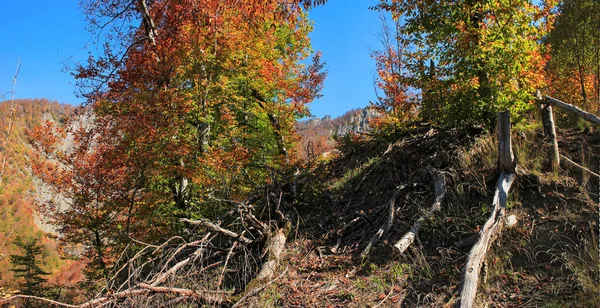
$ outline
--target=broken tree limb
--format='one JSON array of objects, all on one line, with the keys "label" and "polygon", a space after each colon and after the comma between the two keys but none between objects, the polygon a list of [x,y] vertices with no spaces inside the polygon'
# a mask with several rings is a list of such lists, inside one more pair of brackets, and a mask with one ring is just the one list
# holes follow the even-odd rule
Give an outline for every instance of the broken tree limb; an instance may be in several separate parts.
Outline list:
[{"label": "broken tree limb", "polygon": [[[155,278],[150,284],[152,286],[157,286],[163,282],[168,278],[173,275],[179,270],[195,258],[204,252],[205,248],[204,246],[201,246],[192,254],[183,260],[179,262],[172,267],[165,271],[165,267],[161,272],[163,272]],[[165,266],[169,264],[178,253],[180,250],[178,249],[167,261]],[[198,242],[206,241],[210,237],[211,233],[207,233],[203,239]],[[185,247],[186,245],[181,246]]]},{"label": "broken tree limb", "polygon": [[282,272],[279,276],[274,279],[271,280],[267,283],[257,287],[248,292],[235,303],[232,307],[232,308],[239,307],[248,297],[257,295],[259,292],[276,281],[278,280],[285,275],[288,271],[287,267],[286,270]]},{"label": "broken tree limb", "polygon": [[596,177],[599,177],[600,179],[600,175],[579,164],[570,159],[564,155],[560,154],[561,157],[566,161],[572,164],[586,172],[587,172]]},{"label": "broken tree limb", "polygon": [[240,235],[232,231],[223,228],[205,219],[194,220],[184,219],[179,220],[192,225],[200,225],[205,227],[213,231],[218,232],[225,235],[235,239],[239,241],[244,244],[249,244],[253,241],[249,239],[240,234]]},{"label": "broken tree limb", "polygon": [[387,221],[382,225],[372,238],[361,254],[361,259],[367,257],[370,252],[372,248],[383,235],[389,231],[394,222],[395,204],[396,198],[399,190],[397,188],[393,194],[388,206],[389,208]]},{"label": "broken tree limb", "polygon": [[221,304],[227,300],[227,292],[215,291],[203,291],[187,289],[171,287],[159,287],[151,286],[147,284],[142,283],[138,285],[142,289],[148,290],[154,293],[166,293],[175,294],[196,299],[208,304]]},{"label": "broken tree limb", "polygon": [[17,301],[20,299],[31,299],[48,304],[54,306],[58,307],[77,308],[81,306],[79,305],[73,305],[56,301],[41,297],[29,295],[24,295],[18,294],[20,295],[15,295],[7,298],[1,299],[0,300],[0,306],[4,307],[4,305]]},{"label": "broken tree limb", "polygon": [[499,178],[493,201],[493,209],[491,214],[479,234],[479,238],[472,248],[469,254],[468,259],[464,267],[463,274],[459,289],[460,296],[456,307],[467,308],[473,307],[474,302],[477,291],[480,271],[487,254],[493,242],[499,235],[505,223],[505,215],[508,192],[515,178],[514,174],[510,174],[502,173]]},{"label": "broken tree limb", "polygon": [[563,109],[564,110],[575,114],[587,121],[600,127],[600,117],[596,116],[581,109],[573,105],[564,102],[546,95],[545,94],[544,99],[546,103],[554,105]]},{"label": "broken tree limb", "polygon": [[272,278],[279,261],[287,240],[286,235],[282,228],[278,228],[269,240],[267,248],[268,258],[266,262],[262,265],[261,269],[255,279],[256,280],[260,281]]},{"label": "broken tree limb", "polygon": [[441,207],[441,202],[445,195],[446,191],[445,177],[442,173],[428,165],[427,169],[431,175],[434,181],[434,186],[435,200],[433,204],[429,210],[423,215],[419,217],[408,232],[404,234],[402,238],[395,243],[394,247],[399,254],[404,253],[409,246],[413,243],[418,233],[423,222],[427,219],[431,217],[434,212],[438,211]]}]

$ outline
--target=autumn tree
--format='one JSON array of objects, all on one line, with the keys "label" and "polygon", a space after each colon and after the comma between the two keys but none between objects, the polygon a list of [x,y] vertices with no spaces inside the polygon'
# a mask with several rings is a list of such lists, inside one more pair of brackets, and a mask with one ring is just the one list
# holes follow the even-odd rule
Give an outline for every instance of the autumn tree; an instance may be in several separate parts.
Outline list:
[{"label": "autumn tree", "polygon": [[548,88],[551,95],[577,105],[590,111],[600,112],[600,18],[597,13],[600,9],[599,1],[579,0],[562,0],[557,9],[557,17],[552,30],[545,41],[551,46],[550,58],[546,67],[549,81]]},{"label": "autumn tree", "polygon": [[377,100],[371,103],[371,107],[384,116],[375,119],[374,127],[379,130],[384,131],[393,131],[403,124],[414,118],[417,112],[417,98],[411,93],[409,85],[411,80],[410,72],[405,67],[407,61],[402,42],[403,36],[401,28],[401,19],[396,19],[390,22],[384,13],[380,12],[380,18],[382,22],[381,34],[379,36],[383,49],[372,52],[372,57],[376,60],[377,76],[375,83],[376,87]]},{"label": "autumn tree", "polygon": [[[64,131],[50,123],[32,132],[33,143],[49,160],[40,157],[34,168],[35,173],[70,200],[69,208],[57,210],[48,204],[45,212],[58,224],[66,242],[85,244],[91,252],[89,256],[103,272],[120,249],[133,241],[158,242],[178,230],[178,217],[213,217],[226,210],[227,200],[240,200],[269,180],[270,171],[284,167],[295,160],[293,127],[296,119],[309,115],[307,106],[319,93],[325,76],[318,52],[310,61],[311,50],[308,35],[311,28],[305,8],[320,1],[160,1],[85,1],[84,6],[92,28],[105,35],[102,54],[92,56],[76,72],[92,113],[90,125],[75,125]],[[74,138],[74,147],[66,151],[59,146],[65,138]]]},{"label": "autumn tree", "polygon": [[516,118],[523,117],[523,111],[532,108],[534,90],[543,85],[542,71],[545,51],[540,41],[546,32],[544,19],[550,11],[551,3],[539,4],[534,1],[503,1],[499,0],[477,1],[382,1],[375,9],[392,13],[394,20],[399,21],[398,51],[402,54],[405,81],[405,86],[415,90],[421,101],[420,111],[423,118],[439,124],[462,126],[472,123],[488,124],[494,120],[496,111],[508,108]]}]

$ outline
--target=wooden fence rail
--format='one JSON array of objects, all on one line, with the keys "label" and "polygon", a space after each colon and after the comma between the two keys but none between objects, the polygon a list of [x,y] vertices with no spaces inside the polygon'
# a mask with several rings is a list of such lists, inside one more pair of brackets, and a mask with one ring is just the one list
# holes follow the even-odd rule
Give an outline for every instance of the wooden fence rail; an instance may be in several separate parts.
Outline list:
[{"label": "wooden fence rail", "polygon": [[549,138],[552,145],[552,161],[553,167],[558,168],[560,167],[561,158],[584,171],[596,176],[600,177],[600,175],[573,161],[560,153],[557,140],[556,129],[552,109],[552,105],[556,106],[564,110],[572,113],[588,121],[593,124],[600,126],[600,118],[577,107],[546,95],[542,95],[540,91],[537,91],[536,95],[541,107],[542,121],[544,129],[544,133],[547,138]]},{"label": "wooden fence rail", "polygon": [[591,123],[597,125],[595,126],[600,126],[600,117],[597,116],[591,113],[589,113],[573,105],[564,102],[546,95],[543,95],[542,99],[544,103],[550,105],[554,105],[564,110],[572,113]]}]

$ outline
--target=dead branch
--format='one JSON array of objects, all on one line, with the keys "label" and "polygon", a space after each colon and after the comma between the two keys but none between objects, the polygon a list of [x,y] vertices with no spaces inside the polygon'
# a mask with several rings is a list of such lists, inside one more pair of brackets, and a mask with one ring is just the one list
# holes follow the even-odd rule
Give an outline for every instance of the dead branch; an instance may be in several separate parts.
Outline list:
[{"label": "dead branch", "polygon": [[253,242],[251,239],[246,238],[242,235],[229,230],[223,228],[205,219],[195,220],[184,219],[179,220],[182,222],[185,222],[192,225],[200,225],[205,227],[213,231],[218,232],[222,234],[235,239],[245,244],[249,244]]},{"label": "dead branch", "polygon": [[398,192],[398,188],[394,192],[392,197],[388,205],[389,208],[387,221],[383,224],[371,239],[369,243],[366,247],[361,254],[361,259],[367,257],[370,252],[372,248],[383,235],[389,231],[394,221],[395,203]]},{"label": "dead branch", "polygon": [[255,288],[252,290],[248,292],[233,305],[232,308],[239,307],[248,297],[253,296],[257,294],[262,290],[273,283],[278,280],[282,277],[288,272],[288,268],[286,268],[279,276],[274,279],[271,280],[267,283]]},{"label": "dead branch", "polygon": [[477,291],[480,271],[487,254],[493,242],[501,232],[505,222],[504,216],[505,214],[508,192],[516,175],[502,173],[499,177],[496,190],[493,201],[493,209],[489,218],[480,232],[479,238],[470,251],[467,262],[464,267],[463,274],[459,289],[460,296],[456,306],[462,308],[473,307],[474,301]]},{"label": "dead branch", "polygon": [[413,243],[418,233],[423,222],[430,218],[434,212],[438,211],[441,207],[441,203],[445,195],[446,191],[446,187],[445,178],[443,174],[432,167],[428,165],[427,169],[432,177],[434,181],[434,185],[435,201],[431,208],[416,221],[408,232],[403,235],[403,236],[394,246],[399,254],[404,253],[409,246]]},{"label": "dead branch", "polygon": [[199,300],[205,303],[214,304],[221,304],[227,301],[227,296],[230,292],[218,291],[210,291],[206,290],[202,291],[171,287],[157,287],[141,283],[143,284],[138,284],[140,288],[151,291],[155,293],[164,293],[177,294],[182,296],[189,297]]},{"label": "dead branch", "polygon": [[560,158],[561,157],[566,161],[581,169],[586,172],[587,172],[596,177],[599,177],[600,179],[600,175],[579,164],[570,159],[566,156],[562,154],[560,154]]},{"label": "dead branch", "polygon": [[40,297],[28,295],[15,295],[4,299],[0,299],[0,306],[2,306],[9,303],[12,303],[20,299],[31,299],[46,303],[52,305],[56,306],[72,308],[77,308],[81,306],[77,305],[73,305],[60,302]]},{"label": "dead branch", "polygon": [[227,266],[235,248],[237,247],[238,243],[239,242],[234,242],[228,254],[227,255],[223,269],[219,277],[216,289],[217,291],[219,290],[222,283],[225,272],[227,268]]},{"label": "dead branch", "polygon": [[278,228],[269,240],[267,247],[268,258],[266,262],[262,265],[261,269],[255,279],[259,281],[272,278],[274,274],[276,268],[279,263],[279,260],[285,246],[287,238],[282,228]]},{"label": "dead branch", "polygon": [[[202,239],[181,245],[175,252],[171,254],[170,258],[166,261],[164,266],[162,270],[160,271],[164,271],[166,268],[181,251],[186,248],[193,246],[198,246],[203,243],[207,241],[211,235],[209,231]],[[194,256],[198,256],[204,249],[204,247],[199,247],[193,254]]]},{"label": "dead branch", "polygon": [[[125,263],[111,276],[109,280],[113,285],[109,285],[108,288],[112,290],[112,286],[113,286],[116,278],[122,271],[131,266],[140,258],[145,255],[147,250],[149,250],[154,247],[155,247],[151,254],[154,255],[161,251],[171,242],[176,239],[184,240],[179,236],[175,236],[170,238],[158,246],[146,246]],[[121,285],[115,290],[121,290],[126,285],[134,278],[134,274],[129,274],[127,279],[121,283]],[[157,256],[148,260],[141,265],[137,267],[134,273],[140,271],[147,265],[156,260]],[[181,246],[180,248],[185,248],[192,243],[188,243]],[[172,261],[170,258],[168,262]]]},{"label": "dead branch", "polygon": [[[192,254],[183,260],[179,262],[169,269],[158,276],[151,282],[150,286],[157,286],[167,279],[169,277],[173,275],[180,269],[191,261],[197,256],[203,253],[205,247],[201,246]],[[209,238],[210,232],[202,239],[205,240]],[[172,260],[175,256],[175,254],[168,260]]]},{"label": "dead branch", "polygon": [[499,171],[509,173],[514,173],[516,166],[512,147],[511,134],[511,128],[510,111],[506,109],[506,111],[498,113],[498,118],[497,122],[498,126],[498,136],[499,138],[498,155],[499,153],[498,162]]}]

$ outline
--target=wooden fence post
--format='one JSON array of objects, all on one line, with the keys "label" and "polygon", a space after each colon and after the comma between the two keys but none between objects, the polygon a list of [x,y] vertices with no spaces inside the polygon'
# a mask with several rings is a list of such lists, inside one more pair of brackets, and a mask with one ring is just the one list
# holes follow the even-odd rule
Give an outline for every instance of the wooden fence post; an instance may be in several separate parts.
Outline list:
[{"label": "wooden fence post", "polygon": [[498,114],[498,123],[499,145],[499,157],[498,164],[500,172],[509,173],[514,173],[515,168],[514,157],[512,149],[511,136],[511,131],[510,112],[511,111],[507,110]]},{"label": "wooden fence post", "polygon": [[553,117],[553,113],[551,104],[545,101],[540,92],[538,91],[536,96],[540,104],[542,120],[542,122],[544,129],[544,133],[547,138],[549,138],[552,143],[552,166],[557,169],[560,165],[560,157],[558,145],[555,125]]},{"label": "wooden fence post", "polygon": [[515,165],[511,141],[511,131],[510,112],[507,110],[498,114],[499,153],[498,164],[501,173],[498,180],[497,185],[492,204],[493,208],[490,216],[481,230],[480,230],[478,239],[472,247],[464,267],[459,289],[460,296],[455,306],[461,308],[470,308],[474,307],[480,276],[481,269],[493,242],[498,238],[505,224],[506,202],[507,204],[508,193],[515,178]]}]

